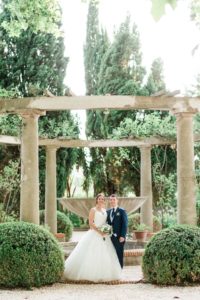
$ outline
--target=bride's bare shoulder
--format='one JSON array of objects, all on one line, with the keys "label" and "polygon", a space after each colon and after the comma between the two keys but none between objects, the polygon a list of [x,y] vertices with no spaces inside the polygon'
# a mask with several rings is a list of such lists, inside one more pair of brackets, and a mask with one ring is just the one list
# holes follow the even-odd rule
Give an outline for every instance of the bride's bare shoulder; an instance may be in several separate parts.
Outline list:
[{"label": "bride's bare shoulder", "polygon": [[90,210],[90,212],[95,212],[96,211],[96,207],[92,207]]}]

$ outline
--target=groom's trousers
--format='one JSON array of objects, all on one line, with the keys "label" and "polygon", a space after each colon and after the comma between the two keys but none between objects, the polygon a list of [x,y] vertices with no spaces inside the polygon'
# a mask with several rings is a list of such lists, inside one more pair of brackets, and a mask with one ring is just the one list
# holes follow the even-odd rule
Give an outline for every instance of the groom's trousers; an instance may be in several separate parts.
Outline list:
[{"label": "groom's trousers", "polygon": [[125,242],[120,243],[119,240],[119,238],[112,235],[111,239],[116,251],[119,261],[119,262],[121,266],[122,269],[123,267],[123,260],[124,250],[124,246]]}]

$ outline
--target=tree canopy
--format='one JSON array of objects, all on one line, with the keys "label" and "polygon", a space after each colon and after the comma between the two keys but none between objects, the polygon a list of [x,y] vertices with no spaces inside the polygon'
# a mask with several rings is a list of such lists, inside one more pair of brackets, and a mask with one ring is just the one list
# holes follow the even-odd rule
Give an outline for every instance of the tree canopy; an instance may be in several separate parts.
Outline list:
[{"label": "tree canopy", "polygon": [[[39,31],[37,34],[32,25],[22,30],[19,36],[11,36],[9,32],[0,26],[1,41],[0,46],[0,95],[4,97],[22,97],[43,95],[46,88],[56,95],[62,96],[67,88],[64,83],[67,65],[69,59],[65,55],[64,40],[62,36],[56,36],[50,33]],[[60,136],[74,138],[78,138],[79,131],[77,119],[68,111],[60,112],[47,112],[46,116],[39,117],[39,136],[45,138],[54,138]],[[57,152],[57,194],[62,197],[67,186],[67,180],[74,165],[78,154],[76,149],[59,149]],[[20,136],[21,132],[21,117],[14,115],[0,116],[0,125],[1,123],[0,133],[16,136]],[[40,173],[40,194],[41,208],[44,208],[45,184],[45,151],[41,147],[39,151]],[[2,146],[0,149],[0,155],[7,157],[1,165],[0,172],[4,172],[4,169],[10,159],[14,160],[18,160],[19,156],[19,147],[8,147]],[[0,14],[0,23],[8,22],[12,16],[10,11],[6,5],[12,4],[12,0],[8,1],[3,1],[3,9]],[[47,5],[47,1],[43,1],[40,6]],[[57,24],[56,20],[52,19],[53,25]],[[52,8],[53,2],[48,7]],[[59,31],[61,27],[61,23],[59,23],[59,27]],[[18,194],[18,205],[19,203],[19,192]],[[30,14],[33,8],[31,6]]]},{"label": "tree canopy", "polygon": [[37,33],[41,32],[46,33],[50,33],[56,36],[60,35],[60,30],[59,26],[61,19],[61,11],[58,0],[44,0],[40,1],[36,0],[1,0],[1,6],[2,10],[6,12],[8,16],[2,23],[1,21],[1,27],[6,30],[10,37],[19,37],[21,33],[22,33],[28,29],[30,29],[33,33]]}]

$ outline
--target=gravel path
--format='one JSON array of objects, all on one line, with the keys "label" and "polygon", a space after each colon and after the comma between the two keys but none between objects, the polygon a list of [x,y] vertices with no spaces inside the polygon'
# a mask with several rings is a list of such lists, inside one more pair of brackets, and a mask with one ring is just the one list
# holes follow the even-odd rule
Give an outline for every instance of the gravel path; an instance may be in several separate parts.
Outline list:
[{"label": "gravel path", "polygon": [[[67,284],[54,284],[53,286],[49,286],[38,289],[34,289],[31,291],[22,290],[18,289],[12,290],[0,290],[0,300],[97,300],[127,300],[125,299],[136,300],[170,300],[174,299],[187,300],[200,300],[200,286],[190,287],[160,287],[148,284],[134,284],[110,285],[95,285],[93,284],[89,285]],[[126,267],[124,270],[124,278],[137,280],[141,278],[141,269],[138,265],[134,267]]]}]

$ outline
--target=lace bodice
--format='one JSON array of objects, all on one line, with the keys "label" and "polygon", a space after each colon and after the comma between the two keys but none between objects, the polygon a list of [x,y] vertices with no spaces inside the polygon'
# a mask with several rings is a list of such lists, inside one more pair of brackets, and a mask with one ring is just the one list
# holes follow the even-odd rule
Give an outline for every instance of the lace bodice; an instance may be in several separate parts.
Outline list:
[{"label": "lace bodice", "polygon": [[95,208],[94,222],[95,226],[99,227],[105,224],[107,219],[107,213],[105,209],[101,210],[103,211],[98,211],[95,207],[94,210]]}]

